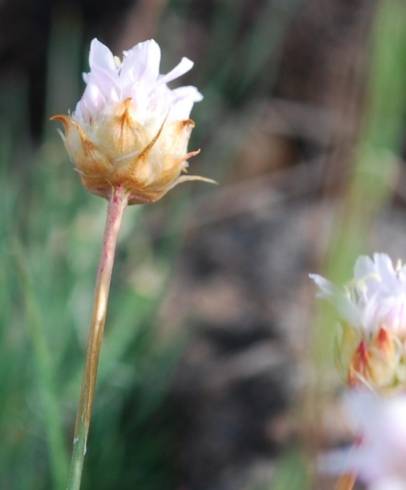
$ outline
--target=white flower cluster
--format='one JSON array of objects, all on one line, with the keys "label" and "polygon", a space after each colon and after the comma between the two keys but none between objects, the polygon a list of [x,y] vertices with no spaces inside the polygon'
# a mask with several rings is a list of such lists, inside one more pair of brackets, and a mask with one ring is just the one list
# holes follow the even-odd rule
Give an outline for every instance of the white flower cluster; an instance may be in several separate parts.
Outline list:
[{"label": "white flower cluster", "polygon": [[399,263],[395,266],[386,254],[374,254],[372,258],[363,255],[356,261],[353,279],[343,288],[337,287],[319,275],[310,275],[320,290],[318,296],[327,299],[335,306],[342,321],[341,325],[343,329],[352,333],[344,338],[356,339],[349,345],[341,344],[342,350],[350,350],[351,354],[347,361],[349,391],[345,399],[345,407],[351,421],[357,441],[351,449],[334,451],[321,458],[321,466],[323,470],[340,474],[353,474],[367,484],[369,490],[406,490],[406,385],[404,373],[406,354],[406,266]]},{"label": "white flower cluster", "polygon": [[354,268],[354,279],[341,290],[324,278],[315,274],[310,275],[320,289],[319,296],[328,299],[335,304],[342,319],[352,326],[360,330],[365,334],[374,334],[381,325],[395,333],[406,333],[406,266],[399,263],[395,268],[390,258],[385,254],[376,254],[371,258],[363,255],[357,259]]}]

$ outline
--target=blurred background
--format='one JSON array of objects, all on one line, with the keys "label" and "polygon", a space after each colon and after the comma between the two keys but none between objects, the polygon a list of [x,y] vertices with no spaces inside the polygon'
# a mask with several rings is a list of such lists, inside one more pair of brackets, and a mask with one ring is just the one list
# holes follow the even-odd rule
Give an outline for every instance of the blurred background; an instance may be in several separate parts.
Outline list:
[{"label": "blurred background", "polygon": [[307,273],[320,271],[336,280],[349,279],[355,255],[380,250],[406,259],[406,177],[404,169],[406,61],[406,4],[396,0],[64,0],[0,0],[0,8],[0,408],[0,488],[6,490],[64,489],[106,207],[104,200],[84,192],[49,116],[73,110],[84,88],[80,73],[87,70],[88,42],[95,36],[117,53],[153,36],[163,49],[162,73],[167,71],[184,55],[195,61],[195,67],[180,83],[197,85],[206,98],[191,113],[196,124],[190,148],[202,148],[202,153],[190,163],[194,173],[217,179],[219,187],[196,183],[179,186],[156,205],[133,207],[127,211],[119,245],[85,470],[84,489],[203,490],[332,489],[332,482],[315,475],[311,462],[316,450],[343,444],[349,439],[334,402],[342,382],[334,367],[333,345],[334,319],[329,311],[319,310]]}]

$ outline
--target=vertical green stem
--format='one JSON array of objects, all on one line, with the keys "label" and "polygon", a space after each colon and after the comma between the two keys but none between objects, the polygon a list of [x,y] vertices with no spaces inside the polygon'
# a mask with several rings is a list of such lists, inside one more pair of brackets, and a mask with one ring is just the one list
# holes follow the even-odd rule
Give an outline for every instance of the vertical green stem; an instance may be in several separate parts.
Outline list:
[{"label": "vertical green stem", "polygon": [[67,490],[79,490],[86,451],[87,440],[91,418],[99,359],[103,337],[111,278],[114,261],[116,245],[123,214],[128,202],[128,194],[122,187],[112,188],[108,208],[104,236],[103,247],[97,275],[92,318],[90,327],[84,374],[81,389],[80,400],[77,413],[73,442],[72,457]]}]

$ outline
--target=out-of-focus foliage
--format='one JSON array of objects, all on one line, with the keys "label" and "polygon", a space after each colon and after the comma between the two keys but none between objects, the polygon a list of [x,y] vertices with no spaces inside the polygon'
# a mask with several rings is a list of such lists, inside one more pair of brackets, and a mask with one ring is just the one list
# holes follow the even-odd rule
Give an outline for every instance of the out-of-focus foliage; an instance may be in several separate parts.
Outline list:
[{"label": "out-of-focus foliage", "polygon": [[[95,35],[122,50],[145,37],[156,36],[164,50],[164,70],[184,54],[197,62],[186,82],[196,84],[206,97],[192,115],[197,123],[191,147],[203,147],[202,155],[192,163],[194,173],[208,175],[226,184],[218,190],[194,185],[176,190],[155,207],[131,207],[125,215],[116,264],[85,471],[84,488],[106,490],[110,488],[156,490],[177,488],[179,483],[176,430],[185,422],[165,404],[168,387],[188,335],[188,326],[163,340],[160,307],[170,293],[182,242],[183,231],[254,209],[258,223],[265,219],[290,191],[321,180],[312,155],[325,157],[324,170],[330,173],[331,156],[339,145],[329,139],[335,128],[329,109],[319,114],[317,105],[323,97],[316,82],[307,92],[308,100],[293,100],[306,90],[304,74],[321,68],[338,42],[331,33],[331,49],[322,61],[301,59],[297,66],[289,65],[290,41],[301,34],[294,27],[320,11],[322,2],[313,1],[308,10],[302,0],[147,1],[129,2],[119,23],[96,24],[100,16],[93,2],[54,3],[48,13],[51,19],[50,40],[47,46],[46,100],[42,100],[46,116],[72,109],[81,92],[80,72],[87,69],[87,40]],[[95,274],[100,250],[106,203],[85,193],[69,162],[54,123],[35,119],[31,78],[5,75],[0,78],[0,280],[0,489],[20,490],[63,489],[82,371]],[[386,1],[375,17],[369,90],[360,127],[346,187],[331,218],[336,223],[329,240],[318,235],[308,255],[327,252],[327,275],[340,281],[361,249],[372,221],[389,199],[392,172],[396,167],[405,104],[403,91],[405,76],[404,8],[397,2]],[[274,489],[305,489],[307,463],[297,450],[290,451],[272,473]],[[335,320],[323,311],[315,323],[313,350],[316,368],[328,363],[333,329],[325,325]],[[247,235],[245,222],[244,235],[237,226],[221,251],[214,246],[216,258],[231,255],[234,241],[242,240],[255,259],[255,238]],[[315,404],[311,390],[302,414],[294,410],[296,425],[307,424]],[[303,237],[295,235],[275,256],[291,267],[290,245]],[[201,213],[200,201],[209,202],[216,192],[221,193],[216,212]],[[235,283],[251,280],[247,288],[255,292],[254,272],[248,266]],[[234,425],[222,424],[225,439],[237,439]],[[45,134],[35,146],[29,135],[43,125]],[[275,174],[283,183],[281,191],[266,183]],[[239,366],[230,362],[224,375],[232,377]],[[330,0],[331,16],[345,4]],[[279,384],[289,385],[280,369],[275,375]],[[253,405],[260,406],[262,393],[253,391]],[[293,430],[296,442],[307,430]],[[39,21],[31,12],[27,25]],[[270,488],[268,478],[256,488]],[[242,358],[249,370],[256,363]],[[242,380],[248,385],[251,379],[249,371]],[[334,24],[326,16],[320,24]],[[346,172],[338,165],[339,178]],[[277,457],[273,447],[267,453]],[[254,459],[251,448],[245,454]],[[306,385],[302,378],[296,387]],[[283,223],[285,215],[275,219]],[[244,468],[245,460],[236,464]]]}]

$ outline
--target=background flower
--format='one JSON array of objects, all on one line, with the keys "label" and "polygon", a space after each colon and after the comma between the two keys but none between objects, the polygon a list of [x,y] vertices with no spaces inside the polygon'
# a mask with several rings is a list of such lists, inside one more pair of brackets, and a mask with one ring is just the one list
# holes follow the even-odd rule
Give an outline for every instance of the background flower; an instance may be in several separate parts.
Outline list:
[{"label": "background flower", "polygon": [[379,489],[388,490],[406,487],[406,469],[404,463],[406,456],[406,419],[404,415],[406,410],[406,395],[402,394],[387,398],[380,397],[370,392],[355,391],[348,394],[345,400],[345,408],[354,432],[356,441],[353,447],[347,450],[339,450],[331,453],[321,458],[321,465],[322,469],[340,474],[345,473],[353,473],[357,475],[373,490]]},{"label": "background flower", "polygon": [[321,276],[310,274],[319,289],[319,297],[329,300],[336,308],[341,319],[337,345],[337,355],[340,366],[345,374],[348,383],[353,386],[360,383],[380,388],[401,388],[405,380],[405,368],[406,354],[405,345],[406,323],[405,309],[406,285],[405,268],[400,263],[395,268],[387,255],[375,253],[372,258],[363,255],[357,259],[354,268],[354,277],[342,288],[337,287]]},{"label": "background flower", "polygon": [[340,288],[335,286],[321,276],[314,274],[309,275],[319,287],[319,296],[332,302],[337,308],[339,315],[352,326],[361,330],[366,334],[373,333],[382,326],[398,334],[406,334],[406,267],[400,263],[395,267],[388,255],[380,253],[375,253],[372,258],[367,256],[362,256],[358,258],[354,266],[354,276],[344,287]]}]

